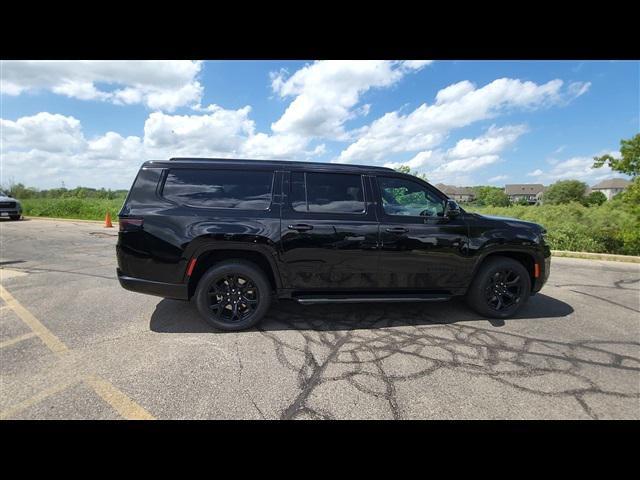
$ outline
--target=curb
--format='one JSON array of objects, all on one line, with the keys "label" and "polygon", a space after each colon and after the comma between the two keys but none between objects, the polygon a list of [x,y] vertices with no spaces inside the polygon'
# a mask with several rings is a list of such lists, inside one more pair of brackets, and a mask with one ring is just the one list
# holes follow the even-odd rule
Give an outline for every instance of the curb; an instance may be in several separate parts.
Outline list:
[{"label": "curb", "polygon": [[[96,220],[76,219],[68,218],[42,217],[36,216],[23,216],[23,218],[31,220],[39,220],[58,221],[75,222],[95,224],[99,224],[104,225],[104,220],[100,221]],[[119,222],[116,220],[111,221],[115,224]]]},{"label": "curb", "polygon": [[551,250],[552,256],[560,257],[575,258],[596,260],[611,261],[631,263],[640,263],[640,256],[595,253]]}]

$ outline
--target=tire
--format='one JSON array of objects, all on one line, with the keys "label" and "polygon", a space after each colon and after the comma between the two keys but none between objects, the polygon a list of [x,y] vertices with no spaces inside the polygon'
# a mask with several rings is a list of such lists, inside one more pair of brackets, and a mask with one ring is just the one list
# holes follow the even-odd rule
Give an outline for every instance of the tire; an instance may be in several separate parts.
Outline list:
[{"label": "tire", "polygon": [[257,324],[269,309],[271,301],[272,288],[264,272],[253,263],[241,260],[231,260],[216,264],[203,275],[198,284],[194,297],[195,302],[201,316],[211,325],[220,330],[229,331],[238,331],[250,328]]},{"label": "tire", "polygon": [[16,221],[21,219],[21,215],[11,215],[10,218],[11,220]]},{"label": "tire", "polygon": [[478,313],[486,317],[497,318],[510,318],[529,300],[531,289],[531,281],[529,272],[521,263],[513,259],[505,257],[493,257],[483,263],[472,282],[467,293],[466,299],[469,306]]}]

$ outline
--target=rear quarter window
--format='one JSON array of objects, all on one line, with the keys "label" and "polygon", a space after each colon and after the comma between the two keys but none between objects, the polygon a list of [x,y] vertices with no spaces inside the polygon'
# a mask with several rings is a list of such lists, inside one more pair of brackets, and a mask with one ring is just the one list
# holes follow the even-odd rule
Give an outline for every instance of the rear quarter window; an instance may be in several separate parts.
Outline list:
[{"label": "rear quarter window", "polygon": [[192,169],[173,169],[168,172],[162,192],[164,198],[179,204],[199,207],[240,209],[249,210],[267,210],[271,204],[274,172],[266,171]]}]

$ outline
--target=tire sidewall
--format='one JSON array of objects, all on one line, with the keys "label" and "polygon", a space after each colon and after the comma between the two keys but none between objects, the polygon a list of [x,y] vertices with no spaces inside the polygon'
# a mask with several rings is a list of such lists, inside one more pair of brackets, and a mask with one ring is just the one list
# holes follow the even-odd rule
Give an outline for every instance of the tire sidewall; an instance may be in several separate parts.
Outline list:
[{"label": "tire sidewall", "polygon": [[[235,261],[231,261],[216,265],[211,268],[203,275],[198,284],[194,298],[196,305],[202,317],[211,325],[218,329],[226,331],[237,331],[247,329],[255,325],[259,322],[270,307],[271,297],[271,285],[262,271],[258,268],[247,262]],[[248,318],[238,322],[230,323],[219,321],[212,315],[209,306],[208,293],[211,286],[212,282],[222,275],[231,273],[238,274],[251,279],[257,288],[259,301],[256,309]]]},{"label": "tire sidewall", "polygon": [[[526,268],[519,262],[510,258],[504,257],[492,259],[482,266],[471,286],[467,298],[469,305],[476,311],[485,317],[500,318],[509,318],[516,314],[529,299],[531,290],[531,282],[530,275]],[[519,303],[507,310],[501,311],[496,311],[488,306],[484,297],[484,290],[489,279],[497,271],[505,268],[509,268],[517,271],[524,280],[523,291]]]}]

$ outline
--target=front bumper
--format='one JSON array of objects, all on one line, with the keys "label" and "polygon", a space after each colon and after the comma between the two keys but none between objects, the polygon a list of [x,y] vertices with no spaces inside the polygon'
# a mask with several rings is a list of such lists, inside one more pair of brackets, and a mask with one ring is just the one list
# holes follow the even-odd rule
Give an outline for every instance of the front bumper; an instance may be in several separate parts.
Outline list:
[{"label": "front bumper", "polygon": [[188,300],[188,284],[173,284],[148,280],[127,276],[122,273],[120,269],[117,269],[117,274],[120,285],[126,289],[134,292],[174,299],[183,300]]},{"label": "front bumper", "polygon": [[18,208],[0,208],[0,217],[4,217],[19,216],[22,214],[22,210]]},{"label": "front bumper", "polygon": [[540,277],[534,279],[534,282],[532,288],[532,294],[539,292],[547,281],[549,277],[550,273],[551,259],[551,253],[548,247],[549,246],[545,246],[544,252],[542,257],[537,260],[541,267]]}]

